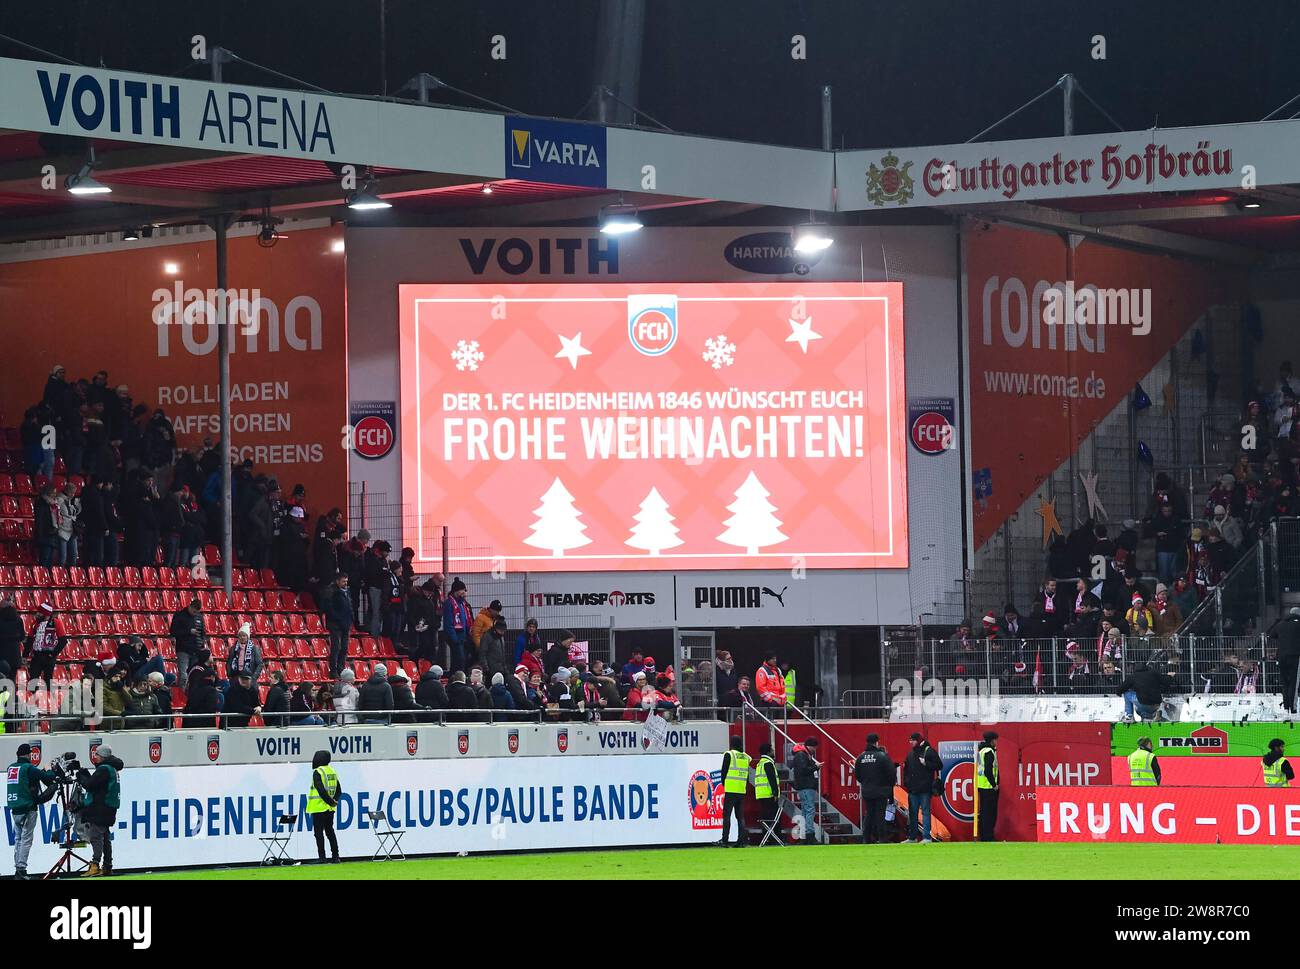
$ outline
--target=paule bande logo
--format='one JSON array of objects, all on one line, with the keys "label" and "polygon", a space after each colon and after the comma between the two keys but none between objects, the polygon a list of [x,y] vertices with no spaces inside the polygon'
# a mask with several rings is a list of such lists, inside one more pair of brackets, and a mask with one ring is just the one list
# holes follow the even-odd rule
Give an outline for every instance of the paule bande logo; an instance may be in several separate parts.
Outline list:
[{"label": "paule bande logo", "polygon": [[141,950],[151,948],[151,934],[152,910],[150,906],[133,906],[83,905],[74,897],[67,906],[56,906],[51,909],[50,938],[55,941],[130,941],[134,949]]}]

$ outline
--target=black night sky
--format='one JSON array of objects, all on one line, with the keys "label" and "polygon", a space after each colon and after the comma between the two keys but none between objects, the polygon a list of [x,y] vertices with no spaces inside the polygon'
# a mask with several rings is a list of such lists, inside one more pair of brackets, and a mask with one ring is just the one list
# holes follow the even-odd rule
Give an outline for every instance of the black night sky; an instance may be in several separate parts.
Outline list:
[{"label": "black night sky", "polygon": [[[836,147],[880,147],[965,141],[1069,72],[1128,130],[1257,120],[1300,91],[1300,9],[1283,0],[1242,5],[1200,1],[1065,2],[1019,0],[648,0],[639,107],[677,131],[813,147],[820,141],[818,86],[834,85]],[[82,63],[154,73],[201,76],[189,62],[189,37],[199,33],[247,58],[339,93],[377,94],[385,73],[390,93],[419,70],[526,113],[575,117],[591,95],[598,0],[387,0],[387,71],[381,71],[379,0],[44,0],[32,4],[0,0],[0,31]],[[1060,99],[1053,97],[991,134],[992,138],[1048,136],[1060,133]],[[1106,119],[1085,104],[1079,110],[1078,131],[1108,130]],[[238,83],[281,84],[237,65],[226,76]],[[490,59],[491,36],[506,37],[507,60]],[[791,36],[807,37],[807,60],[791,59]],[[1091,58],[1092,37],[1105,36],[1107,60]],[[0,40],[0,54],[37,57]],[[442,102],[473,106],[451,94]]]}]

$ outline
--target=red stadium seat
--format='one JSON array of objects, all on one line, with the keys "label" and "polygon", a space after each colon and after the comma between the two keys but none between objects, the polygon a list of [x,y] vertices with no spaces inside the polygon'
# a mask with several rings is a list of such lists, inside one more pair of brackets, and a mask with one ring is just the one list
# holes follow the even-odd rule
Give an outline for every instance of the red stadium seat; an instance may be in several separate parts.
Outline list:
[{"label": "red stadium seat", "polygon": [[286,678],[288,682],[296,684],[303,681],[303,666],[301,662],[295,661],[286,664]]},{"label": "red stadium seat", "polygon": [[37,601],[36,594],[32,591],[25,588],[14,593],[14,600],[16,608],[21,612],[28,612],[37,609]]},{"label": "red stadium seat", "polygon": [[71,590],[72,608],[77,611],[82,612],[90,611],[92,607],[89,593],[83,588],[76,588]]},{"label": "red stadium seat", "polygon": [[109,610],[109,593],[101,589],[93,589],[89,594],[90,605],[91,609],[97,612],[104,612]]},{"label": "red stadium seat", "polygon": [[200,607],[203,612],[208,612],[213,611],[213,592],[210,590],[201,590],[197,593],[200,603]]},{"label": "red stadium seat", "polygon": [[13,492],[13,484],[12,477],[8,474],[0,474],[0,493],[9,494]]},{"label": "red stadium seat", "polygon": [[51,587],[52,581],[49,568],[40,565],[32,567],[32,581],[34,585],[43,588]]},{"label": "red stadium seat", "polygon": [[262,636],[271,635],[275,630],[270,617],[265,613],[257,613],[254,618],[254,628],[257,635]]},{"label": "red stadium seat", "polygon": [[166,635],[170,627],[169,619],[166,615],[159,613],[153,613],[150,617],[150,631],[156,635]]},{"label": "red stadium seat", "polygon": [[294,635],[303,635],[306,631],[306,625],[302,613],[293,613],[286,618],[288,618],[289,632]]},{"label": "red stadium seat", "polygon": [[87,585],[88,581],[88,572],[86,568],[79,566],[74,566],[69,569],[69,584],[74,586],[83,587]]},{"label": "red stadium seat", "polygon": [[64,589],[55,589],[49,593],[48,598],[59,612],[67,612],[72,611],[72,598],[69,592]]},{"label": "red stadium seat", "polygon": [[134,613],[138,613],[143,611],[145,607],[142,595],[139,591],[132,589],[126,592],[124,596],[125,604],[125,608]]},{"label": "red stadium seat", "polygon": [[8,518],[15,518],[19,517],[19,502],[16,497],[9,495],[4,495],[0,500],[0,516]]},{"label": "red stadium seat", "polygon": [[125,613],[117,612],[112,615],[113,632],[120,636],[127,636],[133,633],[131,617]]},{"label": "red stadium seat", "polygon": [[308,634],[320,634],[326,631],[320,615],[314,612],[306,615],[305,620],[305,629]]},{"label": "red stadium seat", "polygon": [[347,654],[349,658],[359,658],[363,655],[360,639],[353,637],[349,639]]},{"label": "red stadium seat", "polygon": [[310,644],[306,639],[294,639],[295,652],[296,656],[301,659],[310,659],[312,655]]},{"label": "red stadium seat", "polygon": [[380,638],[379,643],[379,655],[384,658],[391,658],[396,656],[391,640],[387,638]]},{"label": "red stadium seat", "polygon": [[233,589],[229,599],[229,604],[231,611],[240,612],[244,612],[249,608],[246,594],[243,590]]},{"label": "red stadium seat", "polygon": [[246,608],[255,612],[261,611],[265,608],[263,594],[258,590],[249,590],[244,593],[247,603]]},{"label": "red stadium seat", "polygon": [[177,584],[177,580],[176,569],[168,567],[163,567],[158,570],[158,584],[165,588],[174,588]]},{"label": "red stadium seat", "polygon": [[282,613],[275,613],[272,618],[274,632],[278,635],[288,635],[292,633],[288,616]]},{"label": "red stadium seat", "polygon": [[224,589],[215,589],[210,593],[212,605],[210,609],[221,612],[229,611],[231,607],[227,596]]},{"label": "red stadium seat", "polygon": [[123,584],[129,587],[136,588],[140,587],[142,583],[140,569],[133,566],[128,566],[123,569]]},{"label": "red stadium seat", "polygon": [[232,636],[237,633],[239,622],[238,617],[232,614],[227,613],[214,617],[216,621],[214,625],[219,624],[222,633],[226,635]]},{"label": "red stadium seat", "polygon": [[34,586],[32,570],[31,566],[19,565],[14,568],[14,584],[21,587],[29,587]]},{"label": "red stadium seat", "polygon": [[127,603],[126,594],[121,590],[115,589],[109,592],[108,596],[109,610],[115,612],[119,612],[124,611],[127,607]]},{"label": "red stadium seat", "polygon": [[160,594],[164,610],[174,613],[182,607],[182,597],[174,590],[166,590]]},{"label": "red stadium seat", "polygon": [[69,584],[69,574],[67,568],[63,566],[52,566],[50,570],[51,583],[56,586],[65,587]]},{"label": "red stadium seat", "polygon": [[114,566],[105,568],[106,586],[112,588],[121,587],[125,581],[123,569],[119,567]]},{"label": "red stadium seat", "polygon": [[0,566],[0,586],[13,586],[17,584],[16,581],[14,568],[11,566]]},{"label": "red stadium seat", "polygon": [[18,498],[19,515],[21,518],[28,519],[33,518],[35,509],[32,497],[22,496]]},{"label": "red stadium seat", "polygon": [[174,643],[170,638],[160,637],[155,640],[155,650],[162,655],[165,660],[175,660],[175,648]]},{"label": "red stadium seat", "polygon": [[152,632],[150,617],[147,615],[139,613],[133,613],[130,615],[131,625],[131,630],[133,634],[143,636]]},{"label": "red stadium seat", "polygon": [[160,583],[158,569],[150,566],[146,566],[141,569],[141,583],[146,588],[157,588]]},{"label": "red stadium seat", "polygon": [[32,480],[29,475],[23,473],[14,475],[12,481],[12,488],[14,493],[25,495],[35,495],[35,488]]},{"label": "red stadium seat", "polygon": [[194,586],[196,582],[189,568],[182,567],[176,569],[174,573],[176,584],[179,588],[189,588]]},{"label": "red stadium seat", "polygon": [[92,566],[87,569],[87,583],[92,587],[102,587],[106,586],[107,582],[104,568],[99,566]]},{"label": "red stadium seat", "polygon": [[269,568],[265,568],[261,570],[259,577],[259,584],[264,588],[276,588],[278,584],[273,570]]},{"label": "red stadium seat", "polygon": [[329,655],[329,640],[325,638],[314,638],[310,640],[311,654],[315,659],[328,659]]},{"label": "red stadium seat", "polygon": [[163,610],[162,595],[155,589],[148,589],[142,596],[146,609],[151,612],[158,612]]}]

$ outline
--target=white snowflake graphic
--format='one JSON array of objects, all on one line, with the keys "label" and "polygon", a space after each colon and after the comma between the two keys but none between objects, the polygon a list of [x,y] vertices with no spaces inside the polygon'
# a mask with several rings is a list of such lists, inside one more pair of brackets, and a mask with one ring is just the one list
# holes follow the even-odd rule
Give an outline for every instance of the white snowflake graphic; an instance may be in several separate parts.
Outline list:
[{"label": "white snowflake graphic", "polygon": [[456,365],[456,369],[462,371],[476,371],[481,363],[485,358],[485,354],[480,350],[478,340],[471,341],[459,340],[455,348],[450,354]]},{"label": "white snowflake graphic", "polygon": [[702,356],[704,361],[711,364],[712,368],[716,370],[724,366],[731,366],[734,362],[734,355],[737,349],[735,344],[729,342],[725,334],[721,334],[716,337],[706,339],[706,349]]}]

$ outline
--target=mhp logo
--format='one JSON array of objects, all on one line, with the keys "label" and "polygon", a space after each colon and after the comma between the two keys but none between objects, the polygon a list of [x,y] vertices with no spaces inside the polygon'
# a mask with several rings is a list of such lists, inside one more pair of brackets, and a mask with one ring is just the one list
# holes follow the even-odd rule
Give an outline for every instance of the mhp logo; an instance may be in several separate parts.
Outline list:
[{"label": "mhp logo", "polygon": [[666,354],[676,342],[678,333],[677,306],[676,295],[634,295],[627,297],[629,340],[637,351],[648,356],[660,356]]}]

